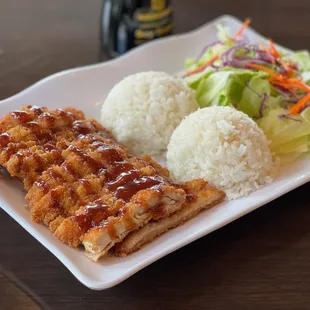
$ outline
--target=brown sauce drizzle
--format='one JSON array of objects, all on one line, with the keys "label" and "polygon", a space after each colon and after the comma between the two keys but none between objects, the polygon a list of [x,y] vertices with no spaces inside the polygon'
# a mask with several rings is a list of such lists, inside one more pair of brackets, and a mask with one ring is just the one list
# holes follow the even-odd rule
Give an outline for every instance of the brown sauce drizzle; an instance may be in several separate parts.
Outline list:
[{"label": "brown sauce drizzle", "polygon": [[91,205],[85,206],[84,211],[83,213],[72,217],[72,220],[77,223],[82,232],[85,233],[91,228],[97,226],[110,215],[110,210],[109,206],[105,204],[103,200],[99,199],[94,202],[94,205]]},{"label": "brown sauce drizzle", "polygon": [[45,142],[49,142],[54,140],[53,135],[52,135],[50,130],[41,127],[41,126],[38,122],[32,121],[24,124],[23,124],[26,128],[30,129],[32,134],[38,139],[40,143]]},{"label": "brown sauce drizzle", "polygon": [[79,200],[79,196],[78,195],[72,186],[68,186],[70,187],[68,188],[70,197],[74,202],[75,205]]},{"label": "brown sauce drizzle", "polygon": [[97,161],[90,156],[83,152],[83,150],[77,147],[71,145],[70,147],[69,145],[69,150],[70,150],[79,156],[88,166],[90,168],[95,172],[95,171],[99,171],[102,166],[102,164]]},{"label": "brown sauce drizzle", "polygon": [[68,147],[68,142],[71,140],[60,140],[62,141],[58,141],[55,146],[57,148],[55,149],[59,149],[63,150]]},{"label": "brown sauce drizzle", "polygon": [[45,150],[50,152],[54,150],[57,150],[56,146],[50,143],[45,143],[47,144],[43,144],[45,145],[43,146]]},{"label": "brown sauce drizzle", "polygon": [[155,187],[160,185],[163,181],[154,176],[144,176],[140,178],[130,181],[125,185],[120,187],[115,191],[115,195],[118,199],[122,199],[126,202],[130,201],[131,198],[141,190],[150,189],[154,189]]},{"label": "brown sauce drizzle", "polygon": [[130,201],[131,198],[141,190],[153,188],[165,183],[165,182],[161,177],[157,176],[142,176],[138,170],[129,170],[131,171],[121,173],[119,177],[116,181],[107,183],[107,188],[114,192],[116,198],[124,200],[126,202]]},{"label": "brown sauce drizzle", "polygon": [[[120,153],[110,145],[102,143],[99,141],[94,141],[93,145],[98,146],[97,151],[101,154],[101,158],[108,164],[114,163],[108,170],[106,174],[107,180],[106,186],[108,190],[112,191],[117,199],[121,199],[127,202],[138,192],[145,189],[152,188],[161,184],[165,183],[164,179],[158,176],[142,176],[139,170],[135,169],[133,165],[122,161],[122,157]],[[97,172],[103,169],[105,165],[101,161],[99,162],[94,159],[90,156],[86,154],[80,149],[74,146],[70,146],[69,149],[77,154],[92,170]]]},{"label": "brown sauce drizzle", "polygon": [[35,132],[40,132],[42,130],[41,127],[38,122],[34,121],[30,121],[32,122],[27,122],[27,124],[25,124],[25,128],[26,127],[34,131]]},{"label": "brown sauce drizzle", "polygon": [[139,170],[134,169],[127,171],[123,172],[113,181],[107,183],[107,189],[114,192],[115,191],[119,188],[124,186],[128,183],[132,181],[140,176],[140,174]]},{"label": "brown sauce drizzle", "polygon": [[122,157],[120,153],[115,149],[110,146],[111,145],[105,144],[107,145],[102,145],[98,147],[97,151],[99,152],[101,156],[108,164],[113,163],[118,161],[122,161],[123,158]]},{"label": "brown sauce drizzle", "polygon": [[134,169],[134,167],[132,164],[124,162],[117,162],[113,164],[115,165],[109,167],[106,173],[106,175],[107,181],[111,181],[116,179],[121,173],[129,171]]},{"label": "brown sauce drizzle", "polygon": [[15,154],[17,151],[16,145],[14,144],[10,144],[5,148],[5,152],[6,158],[8,158]]},{"label": "brown sauce drizzle", "polygon": [[59,116],[67,121],[70,126],[72,126],[73,123],[75,119],[74,115],[70,112],[69,111],[65,111],[62,109],[58,109],[56,110]]},{"label": "brown sauce drizzle", "polygon": [[55,161],[55,163],[61,163],[62,155],[61,157],[61,152],[55,149],[56,150],[52,150],[51,153]]},{"label": "brown sauce drizzle", "polygon": [[57,209],[55,208],[60,208],[60,204],[61,205],[58,199],[58,194],[56,190],[57,189],[53,189],[50,191],[51,203],[51,207]]},{"label": "brown sauce drizzle", "polygon": [[25,156],[23,155],[21,151],[18,151],[15,155],[18,159],[18,165],[19,165],[18,169],[20,172],[21,167],[22,167]]},{"label": "brown sauce drizzle", "polygon": [[67,111],[65,111],[62,109],[56,109],[56,110],[60,117],[67,118],[68,118],[72,119],[73,117],[72,113]]},{"label": "brown sauce drizzle", "polygon": [[42,179],[40,179],[36,181],[35,184],[43,193],[43,194],[47,194],[49,191],[49,187],[47,183]]},{"label": "brown sauce drizzle", "polygon": [[30,111],[34,112],[34,114],[38,116],[44,112],[44,111],[41,107],[28,105],[29,106],[27,106],[29,110],[30,108]]},{"label": "brown sauce drizzle", "polygon": [[71,174],[74,178],[79,179],[80,177],[79,173],[77,172],[79,171],[76,171],[70,162],[64,162],[63,166],[65,170],[66,172],[67,170],[67,173]]},{"label": "brown sauce drizzle", "polygon": [[[29,128],[34,136],[39,140],[40,144],[50,141],[54,140],[51,130],[54,127],[57,120],[57,117],[53,115],[49,112],[44,111],[44,109],[36,106],[28,106],[28,108],[32,113],[26,112],[28,111],[19,110],[12,112],[11,115],[12,117],[25,127]],[[66,112],[58,108],[57,112],[60,118],[67,121],[71,125],[74,119],[72,114],[70,112]],[[34,117],[38,116],[38,121],[34,121]]]},{"label": "brown sauce drizzle", "polygon": [[56,181],[58,180],[62,182],[66,180],[65,179],[62,174],[57,171],[54,170],[54,169],[50,169],[46,172],[48,172],[48,176],[52,179],[56,180]]},{"label": "brown sauce drizzle", "polygon": [[92,124],[90,123],[85,123],[85,121],[81,120],[75,120],[73,124],[73,130],[79,133],[85,135],[94,132],[94,128]]},{"label": "brown sauce drizzle", "polygon": [[8,133],[4,133],[0,135],[0,146],[3,147],[7,146],[10,142],[11,141],[10,137]]},{"label": "brown sauce drizzle", "polygon": [[23,124],[28,122],[32,120],[33,118],[31,114],[25,111],[19,110],[15,110],[17,111],[11,112],[11,116],[20,123]]},{"label": "brown sauce drizzle", "polygon": [[55,125],[56,121],[56,117],[52,115],[52,114],[48,112],[46,112],[42,113],[39,117],[39,120],[44,122],[45,127],[53,127]]},{"label": "brown sauce drizzle", "polygon": [[94,150],[101,154],[101,160],[99,161],[96,160],[89,155],[88,155],[81,149],[75,146],[69,146],[69,150],[73,152],[79,156],[88,166],[89,168],[93,170],[93,172],[97,172],[101,170],[106,168],[109,164],[122,160],[122,157],[120,153],[115,149],[109,145],[108,144],[100,143],[97,141],[98,145],[98,149]]},{"label": "brown sauce drizzle", "polygon": [[83,186],[87,193],[91,193],[92,191],[92,187],[90,181],[84,178],[85,179],[80,179],[79,181],[82,186]]},{"label": "brown sauce drizzle", "polygon": [[[100,154],[98,160],[94,159],[91,155],[87,154],[84,150],[72,145],[68,149],[78,155],[85,164],[95,173],[104,172],[106,176],[106,181],[105,185],[107,189],[114,193],[116,198],[128,202],[137,193],[141,190],[152,188],[160,191],[160,185],[165,184],[165,180],[158,175],[152,176],[143,176],[140,171],[131,164],[125,161],[121,153],[113,146],[97,140],[95,136],[86,136],[97,129],[93,124],[77,120],[75,122],[72,114],[59,109],[57,112],[60,117],[71,122],[73,131],[79,133],[79,139],[85,139],[96,148],[92,151]],[[39,122],[33,121],[33,115],[24,111],[16,111],[11,113],[12,117],[33,131],[34,136],[41,140],[47,140],[43,146],[45,151],[50,152],[57,158],[61,157],[61,153],[53,143],[54,139],[52,135],[52,131],[45,127],[53,127],[58,118],[38,107],[32,107],[31,111],[38,116]],[[83,232],[87,231],[91,227],[97,226],[110,215],[109,207],[101,200],[96,200],[93,206],[85,206],[84,213],[73,217]],[[48,182],[41,179],[37,179],[36,184],[44,194],[50,193],[53,208],[57,208],[61,205],[57,197],[57,191],[49,188]],[[77,179],[81,178],[78,172],[70,162],[64,162],[63,168]],[[82,185],[88,192],[92,191],[92,184],[85,178],[79,180]],[[0,135],[0,145],[6,145],[11,141],[7,133]],[[160,207],[153,211],[156,216],[160,216],[163,211]],[[55,172],[50,178],[61,179],[61,175]],[[135,222],[131,220],[127,222],[130,227],[135,227]],[[109,230],[110,235],[116,236],[116,232],[112,226],[112,231]],[[73,188],[69,188],[70,192],[75,192]],[[38,155],[38,166],[41,159]],[[44,127],[40,122],[44,122]]]},{"label": "brown sauce drizzle", "polygon": [[35,163],[35,168],[38,168],[43,166],[43,159],[39,154],[35,153],[33,153],[32,158]]}]

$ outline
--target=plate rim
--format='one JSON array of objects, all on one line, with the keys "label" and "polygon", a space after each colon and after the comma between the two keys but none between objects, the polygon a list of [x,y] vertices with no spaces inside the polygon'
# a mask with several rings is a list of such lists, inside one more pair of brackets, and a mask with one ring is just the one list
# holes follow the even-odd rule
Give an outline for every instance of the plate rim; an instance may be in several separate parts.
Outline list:
[{"label": "plate rim", "polygon": [[[25,229],[62,263],[82,284],[91,289],[96,290],[102,290],[110,288],[122,282],[141,270],[163,257],[200,238],[232,222],[241,217],[241,215],[223,222],[210,232],[206,233],[201,232],[192,234],[188,239],[173,244],[169,249],[164,249],[161,253],[160,251],[150,259],[147,258],[137,264],[132,268],[127,270],[116,278],[104,281],[96,280],[80,269],[77,264],[72,263],[67,255],[60,250],[62,249],[51,243],[45,243],[44,236],[35,232],[34,226],[29,224],[25,219],[18,216],[11,207],[0,206],[3,210]],[[21,97],[31,91],[61,76],[99,68],[101,69],[112,64],[130,57],[136,53],[138,53],[145,48],[171,41],[192,36],[201,31],[205,31],[206,28],[214,26],[216,24],[226,22],[242,24],[242,21],[231,15],[222,15],[210,21],[195,29],[185,33],[174,35],[151,42],[145,44],[130,51],[124,55],[112,60],[100,63],[64,70],[46,77],[40,80],[16,94],[12,96],[0,101],[0,106],[10,101],[18,100]],[[271,201],[304,184],[310,180],[310,174],[302,177],[292,186],[287,186],[285,190],[273,196],[269,199],[265,199],[263,203],[260,202],[252,205],[242,216],[247,214]],[[258,35],[262,38],[264,37],[251,28],[252,32]]]}]

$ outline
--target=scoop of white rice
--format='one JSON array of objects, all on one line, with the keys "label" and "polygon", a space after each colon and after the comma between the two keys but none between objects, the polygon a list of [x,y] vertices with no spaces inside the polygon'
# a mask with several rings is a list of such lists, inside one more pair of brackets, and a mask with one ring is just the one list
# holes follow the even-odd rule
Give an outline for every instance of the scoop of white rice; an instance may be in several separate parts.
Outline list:
[{"label": "scoop of white rice", "polygon": [[262,130],[258,127],[256,123],[245,114],[232,108],[226,107],[210,107],[199,110],[185,118],[173,133],[168,147],[167,158],[167,162],[168,168],[174,179],[178,181],[187,181],[196,178],[202,178],[226,192],[228,199],[234,199],[248,194],[257,189],[262,185],[272,181],[270,175],[273,165],[272,155],[269,149],[269,143]]},{"label": "scoop of white rice", "polygon": [[185,116],[198,109],[198,105],[195,98],[195,94],[184,81],[180,80],[162,72],[145,72],[132,75],[127,77],[115,86],[110,92],[101,109],[101,120],[104,126],[111,130],[118,141],[123,144],[135,155],[141,155],[145,154],[154,155],[161,155],[165,153],[172,133]]}]

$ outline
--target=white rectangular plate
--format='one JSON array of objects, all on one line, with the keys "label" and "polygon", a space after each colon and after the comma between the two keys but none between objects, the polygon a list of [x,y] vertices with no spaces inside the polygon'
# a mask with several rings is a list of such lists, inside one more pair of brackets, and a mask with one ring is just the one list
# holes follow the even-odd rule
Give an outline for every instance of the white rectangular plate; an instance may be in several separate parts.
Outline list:
[{"label": "white rectangular plate", "polygon": [[[119,258],[111,257],[102,259],[96,264],[85,257],[82,251],[76,251],[61,243],[46,227],[32,222],[29,217],[29,212],[24,208],[25,202],[25,193],[19,183],[15,181],[0,180],[0,206],[62,262],[73,274],[80,281],[89,288],[99,290],[106,289],[123,281],[140,270],[166,255],[204,236],[288,192],[310,180],[310,158],[307,157],[284,169],[274,183],[263,188],[247,197],[233,201],[225,202],[210,210],[202,213],[194,219],[182,226],[170,231],[142,249],[126,258]],[[188,34],[169,37],[143,46],[128,53],[124,56],[108,62],[67,71],[56,74],[37,83],[33,86],[10,98],[0,102],[0,116],[27,104],[45,106],[51,109],[71,106],[83,110],[88,116],[98,118],[100,105],[113,85],[129,74],[150,70],[172,73],[180,71],[183,67],[184,60],[188,57],[195,57],[205,45],[216,39],[216,24],[220,23],[231,28],[233,33],[243,24],[232,16],[223,16]],[[246,33],[251,40],[255,41],[265,39],[249,28]]]}]

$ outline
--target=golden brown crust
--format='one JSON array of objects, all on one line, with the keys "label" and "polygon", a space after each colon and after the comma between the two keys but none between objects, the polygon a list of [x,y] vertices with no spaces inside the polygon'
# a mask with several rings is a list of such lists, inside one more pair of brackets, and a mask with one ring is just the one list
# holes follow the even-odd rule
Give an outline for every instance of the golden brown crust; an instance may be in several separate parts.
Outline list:
[{"label": "golden brown crust", "polygon": [[95,260],[109,251],[115,244],[123,241],[129,234],[155,220],[160,221],[179,211],[186,199],[193,199],[192,192],[206,202],[203,192],[219,194],[202,180],[193,181],[183,185],[174,184],[169,178],[169,172],[148,156],[141,158],[130,156],[125,148],[116,142],[110,133],[94,120],[87,120],[81,111],[71,108],[52,111],[45,108],[27,106],[18,111],[12,112],[0,119],[0,166],[5,167],[10,174],[23,180],[27,193],[26,197],[28,201],[32,219],[36,222],[43,222],[62,241],[75,248],[83,242],[88,256]]},{"label": "golden brown crust", "polygon": [[177,227],[183,224],[187,221],[193,218],[202,211],[211,208],[223,200],[226,195],[222,192],[217,190],[201,179],[197,179],[184,184],[189,200],[186,201],[182,206],[180,210],[168,217],[166,217],[157,221],[152,221],[140,229],[133,232],[122,242],[116,245],[112,252],[116,255],[123,257],[128,255],[138,250],[143,246],[169,230]]},{"label": "golden brown crust", "polygon": [[67,148],[71,141],[76,138],[81,134],[99,132],[104,135],[108,134],[99,123],[93,120],[86,120],[82,112],[72,108],[62,110],[62,109],[51,111],[44,107],[42,108],[28,106],[8,114],[0,120],[0,165],[6,168],[10,174],[24,181],[25,188],[28,190],[43,171],[53,164],[59,164],[64,160],[62,156],[62,151]]},{"label": "golden brown crust", "polygon": [[169,173],[168,169],[163,167],[153,159],[149,156],[147,155],[145,155],[141,157],[141,159],[147,162],[156,169],[156,171],[160,174],[164,176],[169,177]]},{"label": "golden brown crust", "polygon": [[131,232],[145,225],[153,219],[158,219],[166,217],[179,210],[185,199],[185,192],[181,189],[177,189],[172,186],[163,186],[160,191],[156,191],[149,189],[140,192],[134,196],[130,203],[126,204],[119,212],[117,216],[110,216],[101,226],[92,228],[83,236],[82,240],[87,252],[86,254],[92,259],[96,261],[102,256],[106,254],[116,243],[120,242]]}]

